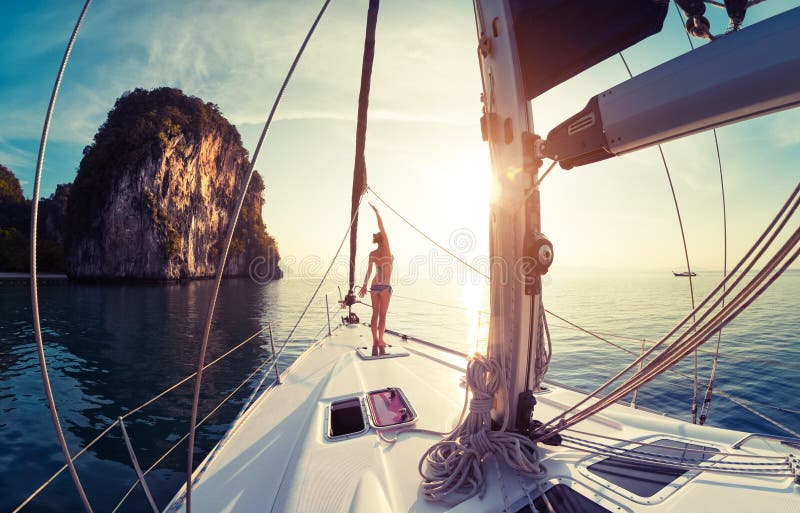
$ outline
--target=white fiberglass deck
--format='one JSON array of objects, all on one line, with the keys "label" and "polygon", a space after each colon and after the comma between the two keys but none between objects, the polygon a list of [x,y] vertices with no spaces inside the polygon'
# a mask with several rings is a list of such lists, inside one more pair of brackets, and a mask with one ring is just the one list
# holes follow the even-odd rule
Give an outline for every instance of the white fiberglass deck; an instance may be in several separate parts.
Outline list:
[{"label": "white fiberglass deck", "polygon": [[[332,441],[326,437],[326,408],[335,400],[387,387],[401,387],[419,417],[415,427],[449,432],[459,417],[464,399],[464,360],[423,344],[387,336],[387,343],[411,356],[377,360],[362,360],[353,347],[371,345],[369,327],[342,327],[312,347],[282,376],[284,382],[259,398],[195,473],[191,510],[196,513],[317,512],[383,513],[390,512],[517,512],[539,493],[539,485],[494,462],[490,456],[484,464],[488,484],[483,499],[475,498],[451,508],[424,500],[419,490],[418,463],[423,452],[441,437],[418,433],[404,433],[394,446],[381,442],[373,429],[352,438]],[[604,458],[562,447],[540,446],[548,476],[541,484],[542,488],[563,483],[609,511],[696,512],[800,512],[800,488],[791,477],[736,475],[690,471],[650,497],[638,497],[602,479],[585,467]],[[747,433],[698,426],[617,404],[577,426],[579,430],[629,440],[649,442],[660,440],[683,441],[729,453],[785,455],[792,452],[788,446],[756,439],[735,451],[730,447]],[[550,391],[537,396],[536,419],[548,419],[580,399],[580,393],[548,384]],[[166,511],[183,511],[183,490]]]}]

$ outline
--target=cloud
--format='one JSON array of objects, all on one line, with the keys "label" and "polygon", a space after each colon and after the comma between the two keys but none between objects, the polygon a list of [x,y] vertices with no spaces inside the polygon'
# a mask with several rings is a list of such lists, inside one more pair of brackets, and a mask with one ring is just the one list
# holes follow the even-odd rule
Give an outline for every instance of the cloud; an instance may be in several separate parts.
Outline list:
[{"label": "cloud", "polygon": [[[100,3],[93,6],[86,19],[63,84],[52,131],[52,138],[79,143],[88,142],[120,93],[138,87],[173,86],[217,104],[233,123],[262,123],[290,63],[317,10],[318,5],[234,0],[225,3],[144,1],[137,4]],[[475,55],[453,55],[464,51],[457,41],[472,36],[471,9],[455,9],[464,19],[463,31],[455,23],[441,24],[442,15],[452,16],[452,9],[419,1],[412,19],[408,6],[383,5],[381,10],[371,101],[374,118],[441,123],[474,123],[479,113],[479,74],[464,75],[463,66],[452,63],[460,58],[474,59]],[[364,7],[361,2],[343,1],[331,4],[291,81],[277,119],[351,119],[355,116],[363,43]],[[0,104],[4,112],[19,121],[12,128],[0,128],[0,135],[12,138],[35,136],[47,98],[46,88],[37,87],[39,95],[17,105]],[[57,68],[56,55],[65,42],[64,35],[72,9],[60,8],[62,31],[52,25],[40,44],[24,53],[28,59],[50,52],[50,66],[42,66],[38,81],[48,83]],[[474,84],[474,97],[465,97],[461,86],[466,80]],[[425,81],[426,88],[408,88],[408,81]]]},{"label": "cloud", "polygon": [[35,155],[28,151],[21,149],[8,141],[0,137],[0,163],[13,170],[26,165],[35,159]]},{"label": "cloud", "polygon": [[780,148],[795,146],[800,142],[800,110],[796,108],[791,110],[775,115],[775,119],[771,125],[771,133],[774,139],[775,144]]}]

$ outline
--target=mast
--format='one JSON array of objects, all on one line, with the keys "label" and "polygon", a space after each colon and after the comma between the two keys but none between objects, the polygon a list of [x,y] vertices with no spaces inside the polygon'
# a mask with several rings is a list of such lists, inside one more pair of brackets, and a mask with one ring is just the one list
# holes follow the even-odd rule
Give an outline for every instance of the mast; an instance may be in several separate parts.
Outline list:
[{"label": "mast", "polygon": [[362,67],[357,119],[354,170],[352,187],[349,270],[349,287],[345,302],[349,310],[348,320],[353,320],[357,323],[357,318],[353,319],[353,314],[350,308],[356,301],[354,292],[357,245],[358,211],[361,199],[366,190],[366,173],[365,150],[368,108],[375,44],[375,36],[379,4],[379,0],[370,0],[368,10]]},{"label": "mast", "polygon": [[543,374],[537,348],[542,342],[541,272],[548,269],[539,265],[539,258],[543,256],[547,266],[552,260],[552,247],[542,235],[538,181],[538,173],[542,163],[538,156],[539,138],[535,135],[530,104],[525,95],[514,34],[511,8],[508,1],[475,0],[479,42],[478,50],[483,84],[483,115],[481,122],[484,139],[488,142],[492,161],[493,187],[490,213],[491,311],[488,356],[498,359],[505,368],[508,382],[508,397],[497,399],[492,413],[494,421],[513,430],[528,431],[534,391],[538,390]]}]

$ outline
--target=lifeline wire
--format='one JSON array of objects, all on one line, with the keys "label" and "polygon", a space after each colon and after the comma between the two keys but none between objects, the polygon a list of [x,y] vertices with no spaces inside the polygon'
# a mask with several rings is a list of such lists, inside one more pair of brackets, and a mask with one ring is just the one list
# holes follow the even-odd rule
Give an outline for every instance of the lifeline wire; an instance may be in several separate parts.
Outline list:
[{"label": "lifeline wire", "polygon": [[58,415],[47,369],[41,327],[38,296],[37,273],[37,260],[36,256],[37,242],[38,207],[42,169],[49,130],[56,101],[63,76],[80,28],[92,0],[87,0],[84,5],[73,30],[66,48],[52,91],[43,127],[39,148],[35,173],[31,209],[30,247],[29,258],[31,302],[34,332],[43,385],[51,417],[60,447],[70,472],[71,477],[85,509],[88,513],[92,513],[92,509],[73,463],[63,432]]}]

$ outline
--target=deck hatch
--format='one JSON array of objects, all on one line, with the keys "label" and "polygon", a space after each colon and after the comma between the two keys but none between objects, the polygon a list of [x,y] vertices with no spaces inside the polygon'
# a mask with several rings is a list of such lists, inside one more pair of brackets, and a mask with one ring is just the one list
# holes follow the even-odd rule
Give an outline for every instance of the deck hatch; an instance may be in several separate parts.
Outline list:
[{"label": "deck hatch", "polygon": [[331,403],[328,414],[328,427],[327,434],[329,439],[335,439],[360,434],[366,432],[368,428],[365,416],[363,404],[359,397],[352,397]]},{"label": "deck hatch", "polygon": [[[597,504],[564,484],[557,484],[549,489],[543,494],[532,500],[533,504],[537,511],[542,512],[565,513],[611,513],[609,510]],[[534,513],[529,504],[520,509],[515,513]]]},{"label": "deck hatch", "polygon": [[[599,461],[587,467],[588,471],[640,497],[648,498],[653,496],[677,479],[687,473],[688,470],[655,463],[637,462],[617,457],[610,457]],[[655,455],[673,458],[678,462],[696,463],[707,460],[719,451],[715,448],[667,439],[660,439],[651,443],[645,444],[633,449],[627,450],[625,454],[635,455],[639,453],[643,457],[651,457]]]},{"label": "deck hatch", "polygon": [[367,392],[366,399],[372,424],[377,429],[398,427],[410,424],[416,421],[417,415],[405,395],[400,388],[388,387],[383,389]]}]

